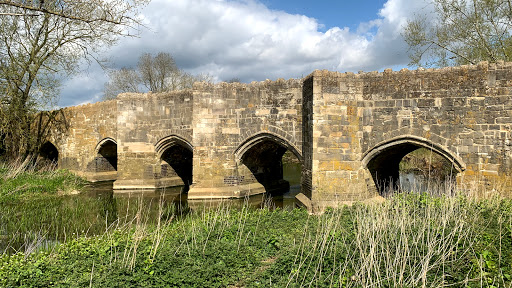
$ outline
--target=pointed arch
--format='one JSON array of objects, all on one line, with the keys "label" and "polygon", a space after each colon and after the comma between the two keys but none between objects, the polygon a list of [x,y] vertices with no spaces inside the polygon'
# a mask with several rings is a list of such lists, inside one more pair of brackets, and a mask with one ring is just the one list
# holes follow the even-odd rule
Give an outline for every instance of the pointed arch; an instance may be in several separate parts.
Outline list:
[{"label": "pointed arch", "polygon": [[290,183],[284,179],[283,156],[287,151],[291,151],[302,164],[302,156],[295,145],[292,144],[282,137],[276,134],[267,132],[262,132],[249,137],[238,146],[234,153],[235,159],[237,166],[237,177],[243,179],[260,183],[268,193],[284,193],[290,190]]},{"label": "pointed arch", "polygon": [[106,137],[104,138],[98,142],[95,148],[95,153],[98,154],[100,149],[106,144],[108,144],[108,142],[111,142],[117,146],[117,143],[115,139],[110,137]]},{"label": "pointed arch", "polygon": [[284,138],[276,134],[269,132],[262,132],[251,136],[244,140],[237,148],[234,152],[235,158],[238,161],[240,161],[245,153],[252,148],[261,143],[267,141],[271,141],[276,143],[290,151],[302,162],[303,159],[302,154],[297,147]]},{"label": "pointed arch", "polygon": [[52,142],[48,141],[47,141],[40,147],[39,152],[39,156],[46,160],[48,160],[55,163],[58,163],[59,157],[59,152],[57,148]]},{"label": "pointed arch", "polygon": [[110,137],[106,137],[99,141],[95,148],[95,152],[96,156],[94,160],[94,172],[112,172],[117,171],[118,154],[117,151],[117,144],[116,140]]},{"label": "pointed arch", "polygon": [[158,157],[160,158],[167,149],[175,145],[179,145],[187,149],[192,152],[193,152],[193,147],[191,143],[186,139],[178,135],[173,134],[165,137],[159,140],[155,145],[155,150],[157,154]]},{"label": "pointed arch", "polygon": [[187,192],[193,179],[193,147],[189,141],[182,137],[177,135],[169,135],[159,140],[155,145],[155,151],[160,162],[160,180],[165,187],[178,186],[184,186],[183,192]]},{"label": "pointed arch", "polygon": [[390,189],[394,190],[400,186],[400,178],[399,165],[404,156],[419,148],[425,148],[445,158],[451,165],[453,169],[452,174],[456,174],[465,170],[465,164],[458,156],[444,147],[424,138],[410,135],[397,137],[379,143],[364,153],[361,161],[365,168],[367,168],[373,179],[374,183],[382,195]]},{"label": "pointed arch", "polygon": [[[410,135],[406,135],[393,138],[389,140],[381,142],[376,145],[364,153],[362,158],[362,162],[364,166],[368,165],[370,161],[385,152],[400,146],[401,147],[410,147],[416,149],[422,147],[430,150],[442,156],[452,163],[457,172],[461,172],[465,170],[466,166],[462,159],[458,156],[450,151],[446,148],[442,146],[432,142],[429,140],[421,137]],[[404,155],[412,151],[412,150],[404,154]]]}]

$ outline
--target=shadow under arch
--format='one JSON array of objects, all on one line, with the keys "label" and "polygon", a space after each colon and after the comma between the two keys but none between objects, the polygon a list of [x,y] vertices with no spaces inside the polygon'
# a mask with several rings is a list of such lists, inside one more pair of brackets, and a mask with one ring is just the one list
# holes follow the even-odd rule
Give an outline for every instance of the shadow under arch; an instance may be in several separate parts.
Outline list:
[{"label": "shadow under arch", "polygon": [[424,138],[411,135],[406,135],[393,138],[379,143],[364,153],[361,162],[369,171],[380,194],[383,194],[388,188],[395,189],[399,187],[399,165],[404,156],[417,149],[424,148],[429,150],[441,156],[448,161],[451,165],[455,174],[459,173],[465,170],[466,166],[462,159],[444,147]]},{"label": "shadow under arch", "polygon": [[56,164],[58,163],[59,153],[57,148],[54,144],[49,141],[47,141],[40,147],[39,152],[39,156],[42,160],[52,162],[50,163]]},{"label": "shadow under arch", "polygon": [[117,171],[117,162],[118,158],[117,151],[117,143],[114,139],[110,137],[106,137],[98,142],[95,149],[96,155],[95,161],[96,167],[96,172],[106,172]]},{"label": "shadow under arch", "polygon": [[303,160],[302,153],[300,153],[298,148],[294,145],[284,138],[276,134],[268,132],[262,132],[251,136],[244,140],[237,148],[234,153],[235,157],[237,161],[241,160],[243,155],[250,149],[255,146],[265,141],[272,141],[289,150],[298,158],[301,163]]},{"label": "shadow under arch", "polygon": [[117,146],[117,142],[114,138],[110,137],[106,137],[104,138],[98,142],[95,148],[95,152],[98,153],[99,153],[99,150],[106,144],[108,144],[108,142],[111,142]]},{"label": "shadow under arch", "polygon": [[281,136],[267,132],[262,132],[249,137],[240,144],[234,152],[235,159],[238,169],[239,177],[253,179],[258,182],[264,187],[266,192],[276,192],[280,193],[289,191],[290,186],[289,182],[283,179],[283,156],[286,151],[290,151],[302,164],[302,155],[299,151],[296,146],[292,144]]},{"label": "shadow under arch", "polygon": [[159,140],[155,145],[155,150],[160,161],[160,178],[164,187],[181,186],[185,186],[182,192],[187,192],[192,181],[193,177],[193,147],[191,143],[183,137],[176,135],[169,135]]}]

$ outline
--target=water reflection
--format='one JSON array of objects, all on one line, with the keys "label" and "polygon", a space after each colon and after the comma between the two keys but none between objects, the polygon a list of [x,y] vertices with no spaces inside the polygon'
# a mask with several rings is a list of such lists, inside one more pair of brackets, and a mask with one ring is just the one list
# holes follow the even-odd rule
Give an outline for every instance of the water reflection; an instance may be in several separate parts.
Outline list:
[{"label": "water reflection", "polygon": [[125,206],[134,200],[142,200],[151,210],[157,209],[161,202],[165,207],[170,206],[174,206],[178,213],[185,213],[188,209],[196,210],[217,208],[222,205],[228,206],[234,208],[240,208],[245,205],[252,208],[258,209],[264,207],[277,207],[285,209],[291,209],[295,207],[295,197],[300,191],[300,185],[295,184],[290,186],[290,191],[283,191],[270,194],[263,194],[237,199],[216,199],[188,200],[188,193],[183,193],[185,186],[172,187],[153,190],[130,190],[119,192],[113,192],[113,181],[91,183],[85,188],[81,196],[100,199],[103,204],[103,217],[114,220],[119,217],[119,210],[124,208],[118,206]]},{"label": "water reflection", "polygon": [[400,187],[402,191],[413,192],[426,192],[428,189],[428,183],[424,176],[420,174],[410,172],[408,173],[401,172],[399,175]]},{"label": "water reflection", "polygon": [[188,200],[185,186],[171,187],[153,190],[128,190],[120,192],[113,192],[113,181],[107,181],[91,183],[85,188],[82,194],[83,196],[103,199],[104,205],[105,217],[111,215],[110,219],[117,219],[118,213],[118,199],[122,199],[121,203],[131,199],[143,199],[146,204],[156,209],[162,200],[166,206],[174,206],[177,212],[181,213],[190,209],[195,210],[207,208],[216,208],[220,205],[228,205],[235,208],[247,205],[252,208],[271,207],[277,207],[285,209],[293,209],[295,206],[295,196],[300,193],[301,165],[298,163],[283,163],[283,178],[290,183],[290,187],[289,191],[280,191],[268,194],[255,195],[247,198],[233,199]]},{"label": "water reflection", "polygon": [[137,221],[137,217],[142,213],[146,223],[161,221],[174,220],[184,217],[192,211],[200,211],[204,209],[231,208],[237,209],[245,206],[257,209],[264,207],[274,208],[291,209],[295,208],[295,197],[300,191],[300,164],[285,164],[283,168],[284,179],[290,182],[290,190],[277,193],[257,195],[241,199],[188,200],[183,187],[177,187],[161,189],[150,191],[125,191],[121,193],[113,193],[113,181],[90,183],[77,195],[44,195],[20,199],[15,203],[8,202],[0,203],[0,252],[10,254],[19,251],[31,252],[43,249],[49,249],[55,245],[76,237],[96,235],[100,235],[111,229]]},{"label": "water reflection", "polygon": [[400,172],[399,177],[400,183],[400,187],[401,191],[405,192],[422,193],[427,193],[433,195],[454,195],[456,186],[455,179],[448,175],[446,179],[439,179],[439,177],[433,177],[429,178],[422,174],[411,172]]}]

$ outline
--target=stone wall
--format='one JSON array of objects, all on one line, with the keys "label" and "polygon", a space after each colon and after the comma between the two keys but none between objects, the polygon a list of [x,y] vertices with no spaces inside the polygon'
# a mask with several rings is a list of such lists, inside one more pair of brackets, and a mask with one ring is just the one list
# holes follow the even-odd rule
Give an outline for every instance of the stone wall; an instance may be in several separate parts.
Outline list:
[{"label": "stone wall", "polygon": [[303,87],[303,103],[302,110],[303,132],[302,138],[303,158],[303,162],[301,174],[301,190],[303,194],[310,198],[312,197],[311,193],[313,189],[313,152],[317,146],[313,144],[314,134],[313,125],[314,127],[313,116],[313,97],[314,99],[313,90],[313,83],[314,85],[313,77],[309,77],[304,80]]},{"label": "stone wall", "polygon": [[478,65],[447,68],[373,72],[359,74],[317,71],[303,79],[256,82],[248,84],[228,83],[213,84],[197,83],[191,90],[168,93],[122,94],[116,100],[67,108],[61,111],[69,129],[62,131],[54,130],[50,139],[59,151],[59,165],[85,175],[93,180],[117,179],[114,185],[116,189],[153,188],[180,185],[190,186],[189,198],[210,198],[239,197],[285,188],[288,183],[282,179],[282,154],[289,149],[302,163],[302,191],[313,203],[364,200],[383,193],[383,187],[394,184],[398,177],[398,164],[404,155],[420,147],[425,147],[449,160],[460,184],[485,186],[503,180],[510,182],[512,163],[512,62],[495,64],[482,63]]},{"label": "stone wall", "polygon": [[58,162],[60,167],[68,169],[86,177],[91,180],[95,180],[97,163],[99,161],[97,157],[99,148],[98,144],[104,139],[115,139],[117,136],[117,103],[114,101],[108,101],[65,108],[61,110],[57,120],[65,125],[57,125],[54,127],[49,140],[55,145],[59,152]]},{"label": "stone wall", "polygon": [[511,172],[512,86],[512,63],[489,64],[484,62],[479,65],[410,71],[406,69],[396,72],[387,70],[382,73],[373,72],[360,74],[317,71],[310,76],[314,81],[314,133],[313,146],[318,145],[313,154],[314,180],[313,199],[363,200],[377,194],[377,179],[397,178],[398,164],[403,156],[419,147],[424,147],[442,155],[453,163],[459,183],[491,182],[506,179]]},{"label": "stone wall", "polygon": [[310,163],[304,163],[305,166],[311,165],[312,180],[311,199],[315,201],[327,200],[332,201],[349,201],[370,198],[370,193],[366,188],[364,180],[367,176],[364,169],[361,169],[361,151],[360,140],[364,134],[361,128],[361,110],[357,108],[362,100],[363,79],[351,73],[340,73],[324,71],[316,71],[305,80],[312,81],[312,137],[311,141],[312,147]]},{"label": "stone wall", "polygon": [[[284,147],[292,150],[301,158],[302,131],[301,116],[302,98],[302,80],[279,80],[274,82],[270,81],[249,84],[231,83],[212,84],[198,83],[194,88],[194,109],[193,132],[194,158],[193,166],[194,184],[189,194],[189,198],[198,198],[215,196],[230,197],[239,197],[264,191],[262,185],[257,182],[253,173],[242,161],[245,154],[254,146],[267,140],[279,144],[273,148]],[[274,163],[280,161],[279,156],[275,156]],[[253,148],[252,152],[257,153]]]},{"label": "stone wall", "polygon": [[[190,90],[170,93],[122,94],[117,97],[117,108],[119,112],[117,120],[118,134],[118,173],[117,180],[114,184],[115,189],[155,188],[170,185],[180,185],[185,184],[175,174],[171,167],[162,162],[161,156],[175,145],[186,146],[191,146],[192,138],[193,94]],[[162,175],[162,166],[164,166],[164,175]]]}]

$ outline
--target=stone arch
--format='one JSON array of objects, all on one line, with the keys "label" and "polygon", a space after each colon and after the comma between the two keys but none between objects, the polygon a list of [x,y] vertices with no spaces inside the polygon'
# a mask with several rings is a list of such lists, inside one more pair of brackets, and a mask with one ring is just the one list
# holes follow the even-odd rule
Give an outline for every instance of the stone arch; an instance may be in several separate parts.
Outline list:
[{"label": "stone arch", "polygon": [[289,150],[302,162],[303,158],[301,153],[297,146],[288,141],[287,139],[275,133],[270,132],[266,131],[267,132],[263,132],[257,133],[247,138],[238,146],[234,152],[235,158],[239,163],[242,157],[248,150],[262,142],[267,141],[272,141],[277,143],[288,150]]},{"label": "stone arch", "polygon": [[176,135],[169,135],[159,140],[155,145],[155,149],[158,159],[160,162],[160,177],[163,187],[180,186],[186,186],[184,191],[188,191],[189,186],[192,182],[193,162],[193,147],[191,143],[183,137]]},{"label": "stone arch", "polygon": [[425,148],[442,156],[451,163],[455,173],[459,173],[465,170],[466,167],[461,158],[444,147],[424,138],[411,135],[406,135],[393,138],[379,143],[364,153],[361,161],[364,167],[368,169],[371,174],[374,181],[381,193],[388,187],[396,187],[399,182],[399,164],[403,157],[409,153],[419,148]]},{"label": "stone arch", "polygon": [[302,163],[302,156],[296,146],[292,144],[287,140],[276,134],[267,132],[262,132],[249,137],[238,146],[234,153],[238,169],[239,177],[251,179],[260,183],[264,187],[266,192],[285,192],[289,190],[290,186],[287,180],[283,180],[283,167],[282,158],[285,152],[289,149]]},{"label": "stone arch", "polygon": [[47,141],[40,147],[39,151],[39,155],[43,160],[52,162],[53,163],[57,164],[59,159],[59,152],[57,148],[52,142],[48,141]]},{"label": "stone arch", "polygon": [[95,155],[96,153],[95,162],[95,166],[96,172],[108,172],[117,171],[117,143],[114,139],[110,137],[106,137],[98,142],[95,149]]},{"label": "stone arch", "polygon": [[162,138],[158,141],[155,144],[155,150],[157,154],[158,157],[160,158],[167,148],[172,147],[172,146],[179,145],[187,149],[192,152],[193,152],[193,145],[185,138],[181,136],[174,134],[170,135]]},{"label": "stone arch", "polygon": [[95,148],[95,153],[98,153],[101,148],[106,144],[108,144],[108,142],[112,142],[113,144],[117,145],[117,141],[114,138],[110,137],[106,137],[104,138],[98,142]]}]

